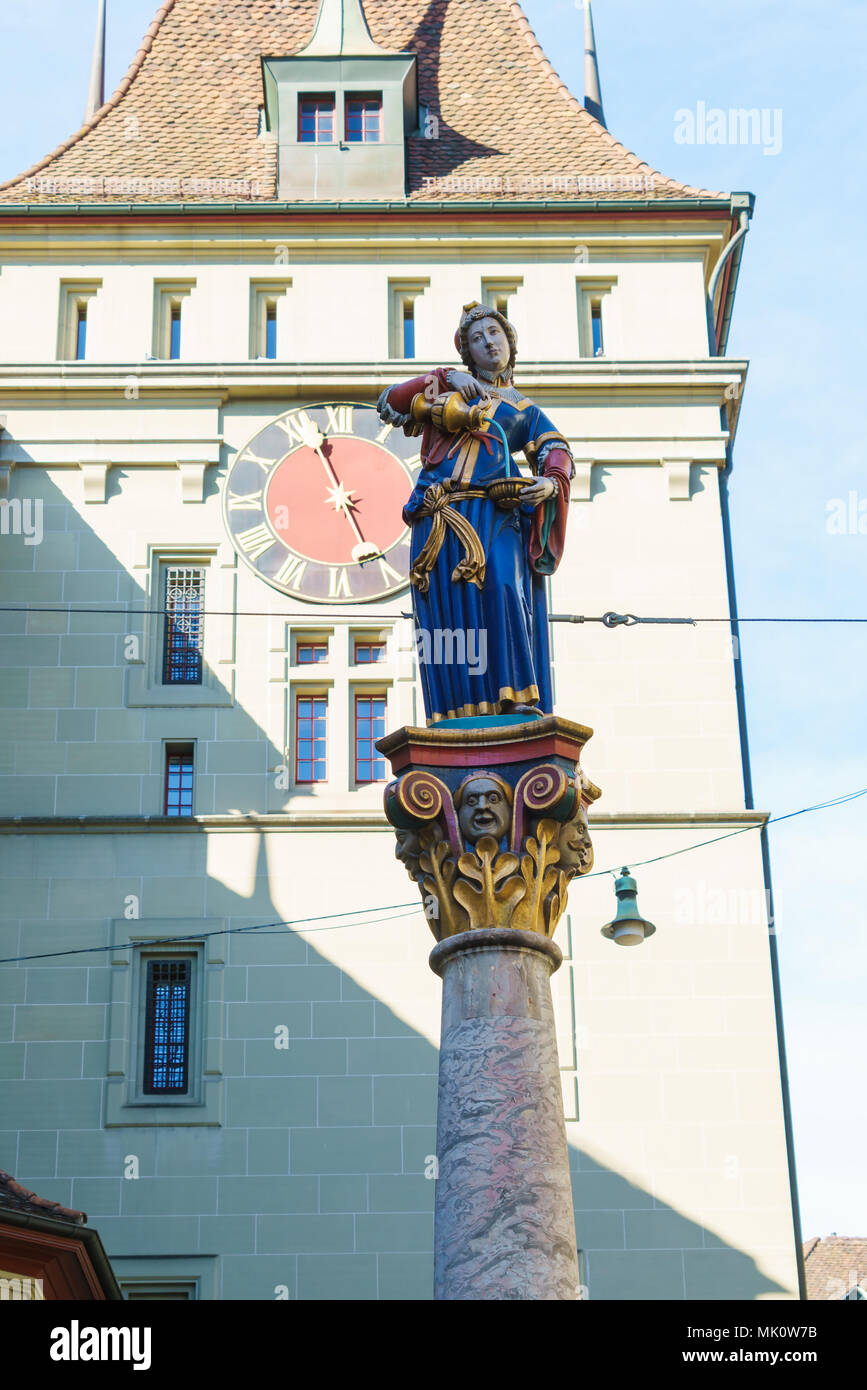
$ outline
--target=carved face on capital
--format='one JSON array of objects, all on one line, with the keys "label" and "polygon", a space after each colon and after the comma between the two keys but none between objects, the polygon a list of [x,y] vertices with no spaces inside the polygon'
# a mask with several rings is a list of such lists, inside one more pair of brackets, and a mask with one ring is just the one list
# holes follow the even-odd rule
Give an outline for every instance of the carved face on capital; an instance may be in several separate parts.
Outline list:
[{"label": "carved face on capital", "polygon": [[508,366],[510,355],[510,345],[505,332],[497,319],[485,317],[475,321],[470,325],[466,340],[470,355],[476,366],[492,374],[499,374]]},{"label": "carved face on capital", "polygon": [[558,867],[562,869],[571,877],[589,872],[594,862],[594,853],[590,838],[587,812],[581,803],[570,820],[563,825],[558,838],[558,846],[560,855]]},{"label": "carved face on capital", "polygon": [[396,840],[395,857],[402,862],[410,873],[415,866],[410,862],[417,859],[421,852],[421,846],[417,831],[409,829],[396,829]]},{"label": "carved face on capital", "polygon": [[506,784],[495,778],[481,775],[472,778],[462,785],[459,794],[458,817],[461,833],[467,841],[474,844],[484,835],[491,835],[498,841],[507,834],[511,821],[511,802]]}]

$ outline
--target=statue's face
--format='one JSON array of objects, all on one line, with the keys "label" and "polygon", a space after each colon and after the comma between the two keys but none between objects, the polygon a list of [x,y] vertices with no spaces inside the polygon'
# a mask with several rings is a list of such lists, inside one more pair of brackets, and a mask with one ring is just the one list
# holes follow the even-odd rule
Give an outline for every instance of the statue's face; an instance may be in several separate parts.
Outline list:
[{"label": "statue's face", "polygon": [[459,825],[466,840],[474,844],[482,835],[491,835],[499,841],[507,833],[511,818],[511,809],[502,787],[490,778],[480,777],[472,780],[464,789],[459,814]]},{"label": "statue's face", "polygon": [[471,324],[467,336],[467,342],[470,354],[475,365],[493,374],[499,374],[507,367],[510,355],[510,347],[508,339],[499,322],[493,318],[481,318]]},{"label": "statue's face", "polygon": [[582,804],[570,821],[564,824],[558,838],[558,846],[560,854],[558,866],[571,876],[588,872],[593,864],[593,850],[589,834],[589,825],[586,811]]}]

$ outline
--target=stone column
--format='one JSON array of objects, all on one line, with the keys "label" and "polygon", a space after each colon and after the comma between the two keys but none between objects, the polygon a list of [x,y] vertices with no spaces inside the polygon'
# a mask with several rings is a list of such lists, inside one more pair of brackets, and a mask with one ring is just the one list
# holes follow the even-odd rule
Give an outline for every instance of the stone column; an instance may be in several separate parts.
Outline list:
[{"label": "stone column", "polygon": [[439,1083],[434,1297],[443,1300],[575,1300],[580,1295],[575,1236],[550,977],[563,958],[552,937],[566,905],[569,881],[593,866],[587,811],[600,792],[581,772],[578,758],[591,730],[556,716],[509,716],[445,721],[428,729],[403,728],[376,744],[390,759],[396,778],[385,789],[385,812],[397,834],[397,854],[420,891],[428,923],[437,941],[429,962],[444,983]]},{"label": "stone column", "polygon": [[482,929],[444,938],[430,954],[431,967],[443,980],[442,1030],[439,1072],[435,1238],[435,1298],[443,1300],[568,1300],[577,1299],[579,1279],[568,1157],[550,980],[563,958],[555,943],[537,933],[507,929]]}]

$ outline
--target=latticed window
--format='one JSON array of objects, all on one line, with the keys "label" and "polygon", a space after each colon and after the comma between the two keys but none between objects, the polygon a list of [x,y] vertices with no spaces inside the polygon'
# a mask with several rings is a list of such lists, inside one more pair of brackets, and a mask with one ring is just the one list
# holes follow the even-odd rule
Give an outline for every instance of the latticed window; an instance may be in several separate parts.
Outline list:
[{"label": "latticed window", "polygon": [[187,816],[193,813],[194,767],[194,744],[188,744],[166,744],[165,783],[165,796],[164,815],[169,816]]},{"label": "latticed window", "polygon": [[299,120],[298,136],[299,142],[333,143],[335,138],[335,100],[333,95],[312,95],[299,97]]},{"label": "latticed window", "polygon": [[382,738],[386,731],[386,699],[384,695],[365,696],[357,695],[355,703],[355,778],[357,782],[372,782],[384,780],[386,775],[385,759],[374,747],[375,740]]},{"label": "latticed window", "polygon": [[143,1089],[145,1094],[182,1093],[188,1090],[190,997],[191,989],[191,961],[178,959],[147,961],[147,971],[145,1029],[145,1051]]},{"label": "latticed window", "polygon": [[346,142],[378,143],[382,141],[382,100],[380,95],[347,96],[345,105],[346,125]]},{"label": "latticed window", "polygon": [[202,683],[202,657],[205,575],[205,569],[186,566],[168,566],[165,571],[165,639],[163,669],[163,684]]},{"label": "latticed window", "polygon": [[298,696],[296,707],[296,782],[309,783],[325,781],[327,777],[327,696]]}]

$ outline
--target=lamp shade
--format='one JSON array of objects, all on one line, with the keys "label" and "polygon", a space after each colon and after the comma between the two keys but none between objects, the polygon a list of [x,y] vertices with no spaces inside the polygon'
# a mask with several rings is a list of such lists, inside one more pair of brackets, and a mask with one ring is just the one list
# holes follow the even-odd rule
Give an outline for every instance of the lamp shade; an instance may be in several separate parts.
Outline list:
[{"label": "lamp shade", "polygon": [[637,900],[637,885],[628,868],[624,866],[615,881],[615,892],[617,899],[617,910],[615,918],[600,929],[604,936],[621,946],[632,946],[640,944],[657,930],[655,925],[642,917],[639,911]]}]

